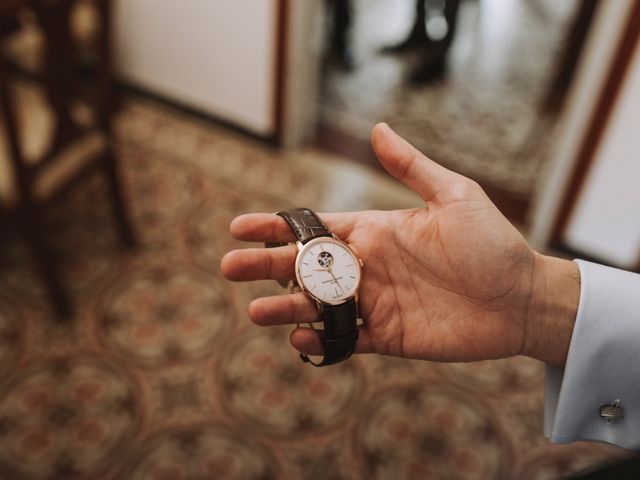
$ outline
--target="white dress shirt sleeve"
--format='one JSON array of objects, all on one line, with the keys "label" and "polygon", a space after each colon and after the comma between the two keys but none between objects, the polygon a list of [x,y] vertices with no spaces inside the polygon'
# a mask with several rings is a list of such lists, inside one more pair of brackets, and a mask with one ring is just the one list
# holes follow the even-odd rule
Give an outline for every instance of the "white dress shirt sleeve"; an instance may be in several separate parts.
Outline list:
[{"label": "white dress shirt sleeve", "polygon": [[[564,369],[545,365],[545,434],[553,443],[564,443],[580,440],[591,440],[607,442],[626,448],[640,451],[640,275],[576,259],[580,270],[581,284],[579,306],[566,364]],[[600,416],[599,407],[617,402],[624,412],[624,418],[608,420]]]}]

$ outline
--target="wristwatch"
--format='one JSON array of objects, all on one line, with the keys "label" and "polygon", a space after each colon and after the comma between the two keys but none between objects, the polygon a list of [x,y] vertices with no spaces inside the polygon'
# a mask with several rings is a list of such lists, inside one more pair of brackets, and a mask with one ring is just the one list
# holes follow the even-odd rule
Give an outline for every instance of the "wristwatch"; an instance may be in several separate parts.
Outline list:
[{"label": "wristwatch", "polygon": [[276,213],[287,222],[297,239],[298,252],[295,262],[296,285],[314,300],[325,328],[319,331],[324,351],[322,360],[318,362],[312,361],[306,354],[300,353],[302,360],[316,366],[325,366],[341,362],[349,358],[353,353],[358,337],[357,321],[358,315],[358,291],[363,263],[349,246],[334,235],[313,211],[307,208],[296,208]]}]

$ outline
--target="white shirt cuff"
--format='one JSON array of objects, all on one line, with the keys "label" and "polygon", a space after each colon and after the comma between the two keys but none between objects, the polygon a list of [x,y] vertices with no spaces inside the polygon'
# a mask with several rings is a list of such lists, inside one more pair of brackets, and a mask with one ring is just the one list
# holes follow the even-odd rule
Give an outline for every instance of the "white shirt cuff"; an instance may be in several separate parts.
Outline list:
[{"label": "white shirt cuff", "polygon": [[[547,365],[545,369],[545,434],[553,443],[564,443],[580,440],[591,440],[607,442],[629,449],[640,450],[640,275],[576,259],[580,270],[581,288],[577,317],[564,370]],[[617,400],[624,411],[624,418],[609,421],[601,417],[599,411],[601,406],[611,404]]]}]

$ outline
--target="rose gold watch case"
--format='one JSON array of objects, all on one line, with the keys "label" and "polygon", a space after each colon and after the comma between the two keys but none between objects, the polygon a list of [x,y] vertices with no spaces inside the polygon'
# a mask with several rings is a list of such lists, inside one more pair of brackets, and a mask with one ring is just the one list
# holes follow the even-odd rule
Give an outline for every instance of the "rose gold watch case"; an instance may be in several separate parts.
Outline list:
[{"label": "rose gold watch case", "polygon": [[[358,258],[353,249],[348,244],[334,237],[317,237],[304,244],[297,242],[298,252],[295,262],[295,273],[297,282],[300,288],[308,295],[315,300],[320,308],[323,304],[334,305],[340,305],[354,298],[357,300],[362,274],[362,260]],[[312,292],[307,289],[300,276],[299,265],[304,252],[319,243],[335,243],[340,245],[347,250],[354,260],[357,270],[357,280],[354,289],[354,294],[344,299],[332,301],[330,300],[323,300],[315,296]]]}]

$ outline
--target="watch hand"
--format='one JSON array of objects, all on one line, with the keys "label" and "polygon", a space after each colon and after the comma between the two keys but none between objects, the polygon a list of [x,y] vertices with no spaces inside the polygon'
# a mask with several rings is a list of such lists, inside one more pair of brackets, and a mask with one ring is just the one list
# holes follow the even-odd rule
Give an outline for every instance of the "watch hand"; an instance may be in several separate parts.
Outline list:
[{"label": "watch hand", "polygon": [[344,277],[338,277],[335,281],[334,279],[328,280],[321,282],[323,284],[332,283],[336,283],[336,280],[339,280],[343,278]]},{"label": "watch hand", "polygon": [[335,282],[340,288],[343,293],[344,291],[344,290],[342,286],[339,283],[337,279],[333,273],[331,268],[328,268],[327,270],[330,274]]}]

